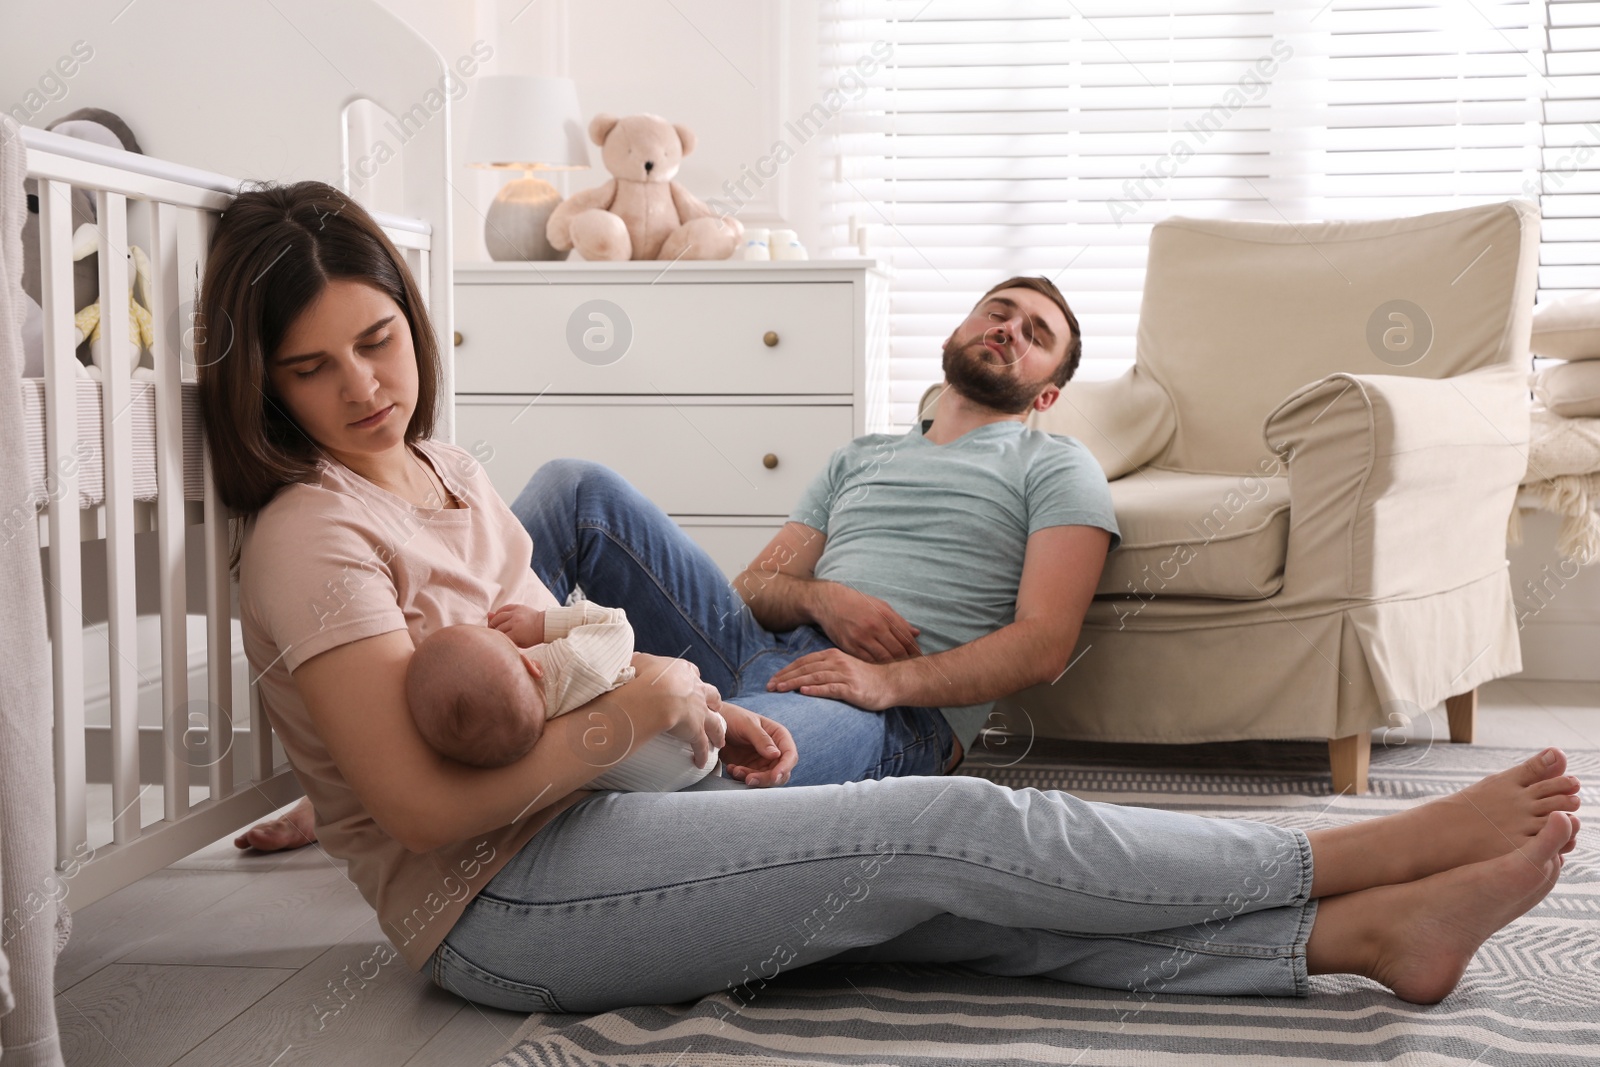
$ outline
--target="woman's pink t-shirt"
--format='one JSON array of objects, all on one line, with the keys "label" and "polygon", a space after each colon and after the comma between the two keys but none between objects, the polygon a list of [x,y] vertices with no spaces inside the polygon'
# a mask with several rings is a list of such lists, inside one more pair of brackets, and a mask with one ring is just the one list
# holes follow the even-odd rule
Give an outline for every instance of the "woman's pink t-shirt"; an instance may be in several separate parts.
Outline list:
[{"label": "woman's pink t-shirt", "polygon": [[310,658],[337,646],[395,630],[408,629],[414,644],[442,625],[483,624],[491,609],[514,602],[542,610],[559,604],[530,568],[532,541],[469,452],[449,443],[419,440],[418,445],[463,508],[420,509],[335,462],[322,463],[319,482],[287,484],[245,526],[239,576],[243,644],[253,675],[259,676],[260,701],[316,814],[317,836],[328,853],[347,860],[349,876],[375,911],[386,934],[413,969],[420,969],[476,893],[550,818],[593,792],[582,789],[509,825],[425,854],[412,853],[377,825],[331,759],[297,690],[291,673]]}]

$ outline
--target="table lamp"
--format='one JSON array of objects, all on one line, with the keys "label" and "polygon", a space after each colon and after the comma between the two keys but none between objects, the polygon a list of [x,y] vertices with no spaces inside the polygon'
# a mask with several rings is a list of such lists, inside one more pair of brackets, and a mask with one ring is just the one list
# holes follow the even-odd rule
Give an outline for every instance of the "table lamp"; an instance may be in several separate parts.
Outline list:
[{"label": "table lamp", "polygon": [[585,131],[579,110],[575,84],[570,78],[533,76],[485,75],[474,81],[476,100],[467,138],[467,162],[476,168],[522,170],[525,176],[503,185],[489,209],[485,226],[485,243],[493,260],[552,260],[566,257],[551,246],[546,235],[547,220],[563,198],[551,183],[533,176],[533,171],[586,169],[590,166]]}]

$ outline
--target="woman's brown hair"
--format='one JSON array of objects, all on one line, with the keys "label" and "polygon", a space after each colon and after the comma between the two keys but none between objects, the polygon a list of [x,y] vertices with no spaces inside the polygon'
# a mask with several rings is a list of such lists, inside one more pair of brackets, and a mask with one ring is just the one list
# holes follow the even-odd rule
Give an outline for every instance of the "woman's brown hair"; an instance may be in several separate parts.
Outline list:
[{"label": "woman's brown hair", "polygon": [[435,420],[441,379],[439,351],[421,291],[397,249],[366,210],[339,189],[320,181],[308,180],[286,185],[269,184],[241,190],[223,211],[211,238],[196,314],[197,393],[216,487],[223,502],[243,516],[254,515],[287,483],[314,481],[322,449],[294,420],[276,396],[266,369],[294,320],[314,302],[331,279],[353,279],[373,285],[395,300],[409,323],[418,369],[418,402],[403,436],[407,443],[429,436]]}]

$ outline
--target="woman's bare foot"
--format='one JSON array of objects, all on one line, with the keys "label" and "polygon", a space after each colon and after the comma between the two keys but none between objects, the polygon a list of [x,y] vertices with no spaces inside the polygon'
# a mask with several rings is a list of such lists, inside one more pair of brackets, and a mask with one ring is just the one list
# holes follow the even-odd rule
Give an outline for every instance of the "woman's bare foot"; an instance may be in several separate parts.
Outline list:
[{"label": "woman's bare foot", "polygon": [[296,848],[313,843],[317,840],[312,804],[303,796],[290,810],[281,817],[259,823],[235,839],[234,844],[241,849],[253,848],[265,852]]},{"label": "woman's bare foot", "polygon": [[1561,811],[1545,816],[1538,832],[1515,850],[1402,885],[1389,885],[1321,899],[1306,950],[1309,973],[1358,973],[1383,983],[1404,1001],[1426,1004],[1439,1002],[1455,987],[1478,949],[1488,937],[1535,906],[1557,881],[1564,859],[1576,836],[1579,820]]},{"label": "woman's bare foot", "polygon": [[1502,855],[1523,845],[1541,832],[1551,811],[1575,812],[1580,808],[1578,778],[1566,774],[1566,756],[1559,748],[1549,748],[1510,768],[1487,777],[1451,795],[1429,802],[1407,812],[1398,822],[1406,825],[1422,862],[1428,866],[1427,874]]},{"label": "woman's bare foot", "polygon": [[1379,885],[1405,883],[1512,852],[1537,835],[1551,812],[1576,812],[1580,807],[1578,778],[1566,774],[1566,757],[1559,748],[1549,748],[1510,768],[1487,777],[1459,791],[1397,814],[1313,834],[1314,896],[1334,895]]}]

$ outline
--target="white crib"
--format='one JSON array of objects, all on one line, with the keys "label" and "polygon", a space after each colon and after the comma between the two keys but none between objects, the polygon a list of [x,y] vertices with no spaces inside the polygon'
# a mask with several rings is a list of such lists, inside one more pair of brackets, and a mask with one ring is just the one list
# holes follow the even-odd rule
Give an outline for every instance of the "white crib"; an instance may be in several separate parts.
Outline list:
[{"label": "white crib", "polygon": [[[29,177],[37,180],[44,343],[44,378],[22,382],[30,432],[30,491],[38,522],[52,658],[58,865],[71,907],[81,907],[194,851],[300,795],[261,712],[237,640],[237,590],[228,572],[231,515],[216,495],[201,438],[194,394],[193,301],[217,214],[240,184],[237,178],[24,127]],[[208,5],[189,0],[152,0],[142,17],[134,6],[120,28],[123,59],[99,42],[105,61],[93,72],[105,88],[140,65],[193,64],[191,28],[204,24],[253,45],[236,53],[215,85],[249,127],[251,112],[285,107],[284,96],[259,92],[270,70],[281,85],[288,42],[281,22],[314,17],[326,36],[318,42],[347,84],[295,88],[306,131],[293,177],[316,176],[338,186],[350,152],[347,119],[361,98],[398,115],[447,69],[433,49],[372,1],[348,0],[331,10],[298,0],[269,5]],[[443,414],[434,434],[448,440],[453,432],[452,300],[449,295],[448,106],[406,144],[398,164],[406,183],[399,213],[371,212],[403,254],[425,295],[445,367]],[[92,190],[97,205],[103,343],[97,380],[84,379],[74,352],[71,188]],[[133,237],[151,258],[154,376],[134,378],[130,364],[127,250]],[[79,101],[114,108],[133,125],[148,151],[164,140],[149,134],[152,121],[189,122],[172,91],[122,81],[114,96],[98,101],[86,78]],[[39,10],[0,52],[0,70],[26,71],[50,57],[29,58],[21,41],[57,42],[79,14]],[[103,624],[106,638],[106,724],[88,722],[86,637]],[[88,805],[92,786],[110,783],[111,841],[90,843]],[[158,619],[159,673],[153,678],[139,667],[141,618],[148,638]],[[141,827],[141,797],[158,784],[165,799],[161,818]],[[159,702],[159,725],[139,725],[140,691]],[[207,799],[191,804],[190,785],[207,785]],[[195,140],[169,137],[194,160]],[[191,672],[204,671],[204,691],[191,691]]]}]

